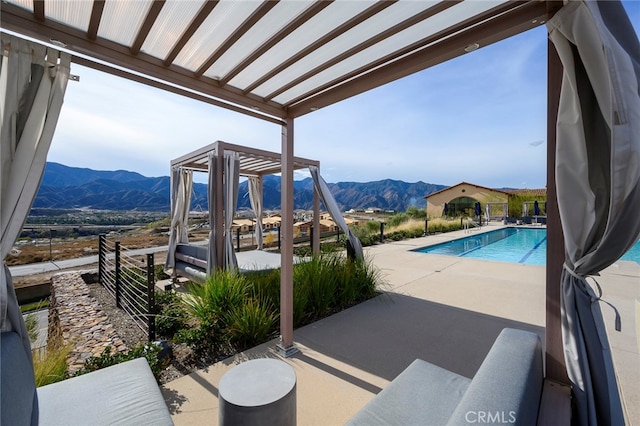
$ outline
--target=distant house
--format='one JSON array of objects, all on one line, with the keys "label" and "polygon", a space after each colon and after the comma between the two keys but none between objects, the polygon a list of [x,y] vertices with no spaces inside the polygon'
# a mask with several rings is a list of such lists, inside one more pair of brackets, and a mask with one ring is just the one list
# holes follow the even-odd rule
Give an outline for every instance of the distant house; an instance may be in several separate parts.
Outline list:
[{"label": "distant house", "polygon": [[509,198],[514,195],[523,195],[536,198],[540,202],[546,201],[546,189],[528,189],[506,190],[494,189],[466,182],[462,182],[458,184],[433,193],[425,197],[427,204],[426,210],[427,216],[431,218],[440,217],[445,215],[450,216],[462,215],[473,216],[476,202],[480,202],[483,216],[485,213],[486,206],[489,205],[489,215],[492,217],[504,217],[508,215],[508,206]]},{"label": "distant house", "polygon": [[266,217],[262,219],[263,227],[263,228],[268,230],[273,229],[279,228],[281,223],[281,219],[280,215],[274,215],[272,216]]},{"label": "distant house", "polygon": [[365,209],[365,213],[379,213],[383,211],[381,208],[373,207],[369,207]]},{"label": "distant house", "polygon": [[240,232],[244,233],[249,232],[254,230],[255,223],[255,219],[234,219],[232,227],[235,232],[238,229],[240,229]]},{"label": "distant house", "polygon": [[473,216],[474,212],[475,203],[480,202],[483,209],[487,203],[491,203],[496,206],[507,206],[509,194],[507,192],[465,182],[462,182],[458,184],[433,193],[425,197],[427,202],[426,212],[428,217],[434,218],[446,215],[464,215]]},{"label": "distant house", "polygon": [[[311,227],[313,226],[313,221],[312,220],[308,221],[295,222],[294,226],[294,234],[299,235],[309,235],[311,231]],[[319,219],[320,231],[322,233],[338,231],[338,227],[332,219]]]}]

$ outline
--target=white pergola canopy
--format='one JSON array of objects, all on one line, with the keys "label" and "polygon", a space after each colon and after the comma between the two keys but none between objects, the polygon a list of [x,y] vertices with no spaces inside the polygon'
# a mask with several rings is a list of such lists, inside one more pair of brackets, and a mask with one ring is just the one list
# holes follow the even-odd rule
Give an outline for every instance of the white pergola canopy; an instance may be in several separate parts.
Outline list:
[{"label": "white pergola canopy", "polygon": [[2,0],[2,28],[65,47],[74,53],[74,62],[89,66],[269,120],[300,116],[354,95],[543,24],[550,15],[550,10],[559,8],[563,2],[489,0],[481,1],[371,1],[320,1],[150,0],[123,1],[25,0]]},{"label": "white pergola canopy", "polygon": [[[2,37],[3,66],[0,70],[0,81],[14,89],[21,84],[12,67],[20,68],[31,82],[30,69],[17,64],[42,47],[25,41],[28,37],[57,48],[45,56],[55,58],[60,50],[69,52],[73,62],[282,125],[282,227],[281,320],[282,348],[293,347],[292,306],[294,119],[300,116],[546,23],[554,44],[549,44],[547,146],[548,207],[546,377],[573,384],[580,414],[579,421],[586,424],[616,424],[622,416],[599,309],[592,306],[599,298],[585,280],[615,260],[640,233],[637,208],[640,197],[640,138],[640,43],[619,1],[503,1],[411,1],[379,0],[344,1],[126,0],[2,0],[0,29],[21,39]],[[9,277],[1,286],[2,330],[25,330],[14,299],[4,297],[14,291]],[[14,158],[16,142],[24,147],[34,142],[12,134],[12,140],[1,138],[3,174],[22,159]],[[14,229],[29,211],[21,208],[15,216],[2,215],[3,247],[16,240],[5,229]],[[0,202],[7,198],[25,181],[2,177]],[[44,165],[39,161],[31,163],[29,186],[41,176]],[[30,104],[29,100],[0,92],[8,105]],[[22,130],[6,116],[1,131]],[[590,327],[580,330],[572,326],[586,318]],[[23,191],[25,207],[36,191]],[[65,69],[61,60],[55,69]],[[49,127],[55,128],[54,113]]]},{"label": "white pergola canopy", "polygon": [[[209,166],[208,162],[211,155],[224,155],[225,151],[238,153],[240,166],[239,175],[247,177],[252,176],[260,176],[280,173],[282,168],[281,154],[260,149],[237,145],[221,141],[216,142],[184,155],[171,161],[171,169],[180,168],[209,173]],[[293,158],[293,166],[294,170],[307,169],[311,166],[319,167],[319,161],[297,157]]]}]

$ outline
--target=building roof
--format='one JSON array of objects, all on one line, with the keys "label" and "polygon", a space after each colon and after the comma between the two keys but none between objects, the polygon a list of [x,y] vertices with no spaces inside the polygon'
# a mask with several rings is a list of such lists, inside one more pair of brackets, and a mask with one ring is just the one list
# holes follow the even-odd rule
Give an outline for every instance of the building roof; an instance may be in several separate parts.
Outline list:
[{"label": "building roof", "polygon": [[519,189],[507,190],[506,192],[511,195],[519,195],[534,196],[544,198],[546,199],[547,195],[547,189],[545,188],[541,188],[537,189]]},{"label": "building roof", "polygon": [[508,0],[478,1],[310,1],[154,0],[92,1],[62,0],[2,0],[1,30],[41,41],[72,53],[73,62],[276,123],[300,116],[541,25],[562,5],[562,1]]},{"label": "building roof", "polygon": [[506,195],[509,195],[509,193],[502,190],[496,189],[491,188],[466,182],[464,182],[464,181],[460,183],[429,194],[424,197],[426,199],[434,195],[451,190],[452,189],[458,187],[462,185],[467,185],[482,189],[489,190],[489,191],[502,193]]}]

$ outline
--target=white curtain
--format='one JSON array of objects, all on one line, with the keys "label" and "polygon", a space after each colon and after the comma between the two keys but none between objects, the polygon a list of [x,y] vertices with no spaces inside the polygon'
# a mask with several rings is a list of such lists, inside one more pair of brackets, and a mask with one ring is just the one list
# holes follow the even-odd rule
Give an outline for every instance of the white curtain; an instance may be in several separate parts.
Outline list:
[{"label": "white curtain", "polygon": [[167,258],[165,264],[165,268],[169,269],[175,267],[175,253],[176,245],[188,243],[188,217],[190,209],[193,180],[193,171],[177,167],[172,169],[171,176],[171,224]]},{"label": "white curtain", "polygon": [[216,238],[214,218],[216,209],[216,172],[217,168],[216,163],[216,156],[212,153],[210,153],[208,159],[208,195],[209,217],[209,226],[210,226],[207,257],[207,273],[208,275],[217,268],[216,246],[215,242]]},{"label": "white curtain", "polygon": [[637,240],[640,233],[640,119],[640,44],[621,4],[617,1],[569,2],[547,23],[549,33],[561,59],[564,70],[557,125],[556,182],[559,207],[566,247],[566,261],[562,276],[561,292],[562,328],[565,358],[577,409],[576,424],[587,425],[624,424],[622,411],[608,339],[603,321],[600,304],[602,292],[600,286],[592,287],[585,277],[596,275],[623,255]]},{"label": "white curtain", "polygon": [[224,264],[225,269],[237,269],[237,260],[233,245],[233,235],[232,228],[238,197],[239,175],[239,155],[235,152],[225,152],[224,159],[225,166],[224,175],[224,195],[225,225],[225,241]]},{"label": "white curtain", "polygon": [[256,218],[256,232],[257,246],[258,250],[263,250],[263,237],[262,206],[263,202],[262,181],[262,176],[250,176],[248,179],[248,185],[250,202]]},{"label": "white curtain", "polygon": [[[0,68],[0,250],[3,266],[0,270],[0,331],[15,331],[21,336],[27,358],[31,362],[30,344],[25,325],[18,305],[9,270],[4,261],[20,233],[40,184],[46,163],[46,159],[61,109],[70,71],[70,55],[2,33],[1,38],[2,60]],[[16,423],[29,423],[29,419],[16,419]],[[24,372],[32,379],[34,373]]]},{"label": "white curtain", "polygon": [[314,182],[314,186],[317,192],[334,221],[346,235],[356,258],[359,259],[363,259],[363,251],[360,241],[351,231],[348,227],[335,200],[323,178],[319,174],[319,169],[315,166],[310,166],[309,169]]}]

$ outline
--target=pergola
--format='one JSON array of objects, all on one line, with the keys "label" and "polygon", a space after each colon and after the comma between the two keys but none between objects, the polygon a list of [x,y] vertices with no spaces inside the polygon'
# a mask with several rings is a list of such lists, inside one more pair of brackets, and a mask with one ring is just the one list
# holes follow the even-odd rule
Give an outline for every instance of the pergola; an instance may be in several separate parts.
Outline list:
[{"label": "pergola", "polygon": [[[574,365],[568,370],[581,413],[580,422],[596,424],[598,417],[620,419],[613,375],[607,343],[588,355],[578,348],[586,341],[593,341],[595,331],[581,332],[574,327],[582,318],[578,307],[599,299],[584,279],[616,260],[640,234],[640,220],[626,211],[627,207],[640,205],[638,82],[633,63],[640,62],[637,38],[620,3],[616,2],[509,1],[298,1],[138,0],[134,1],[6,0],[1,5],[0,29],[22,38],[32,38],[71,55],[70,61],[278,124],[282,129],[282,279],[281,335],[283,347],[293,346],[292,305],[294,120],[308,113],[546,23],[551,39],[548,50],[547,186],[548,202],[546,377],[568,383],[564,352]],[[6,193],[6,182],[18,182],[6,174],[6,155],[3,161],[2,196]],[[9,52],[18,39],[2,36],[3,52]],[[595,330],[603,319],[596,308],[593,321]],[[604,379],[591,386],[591,375],[605,375]],[[31,165],[35,175],[42,172],[39,165]],[[3,224],[3,249],[13,241],[5,241]],[[3,199],[2,222],[7,217]]]},{"label": "pergola", "polygon": [[[188,243],[187,226],[194,171],[208,173],[209,220],[210,224],[209,243],[207,248],[206,273],[223,268],[238,268],[232,241],[232,224],[237,204],[239,176],[248,177],[249,197],[256,216],[258,249],[262,249],[262,192],[263,176],[282,172],[281,154],[264,150],[217,141],[171,161],[171,223],[166,268],[172,268],[176,272],[174,255],[178,243]],[[308,169],[314,182],[313,217],[312,227],[320,230],[320,201],[322,201],[331,216],[347,237],[348,245],[353,251],[354,257],[362,258],[362,248],[358,239],[350,231],[328,187],[320,174],[318,161],[293,156],[293,170]],[[313,234],[312,246],[314,254],[320,252],[320,231]],[[284,195],[283,199],[287,197],[285,204],[293,206],[293,193]]]},{"label": "pergola", "polygon": [[[228,143],[220,140],[171,161],[171,237],[169,243],[169,253],[166,266],[175,270],[173,255],[177,243],[188,243],[185,230],[190,204],[189,199],[192,189],[192,179],[191,175],[194,171],[208,174],[209,219],[211,228],[208,251],[209,251],[207,272],[226,264],[226,257],[233,257],[233,248],[227,253],[230,241],[231,223],[237,202],[238,176],[249,178],[249,194],[256,218],[258,248],[262,249],[262,177],[267,175],[280,173],[282,169],[281,154],[272,152]],[[293,157],[293,170],[314,168],[319,169],[319,161]],[[319,210],[320,200],[315,190],[313,206],[315,230],[319,228]],[[315,253],[319,252],[319,233],[315,233],[312,244]],[[235,164],[225,163],[225,157],[233,159]],[[230,197],[232,201],[227,205],[226,199]],[[236,195],[225,193],[227,189]]]}]

